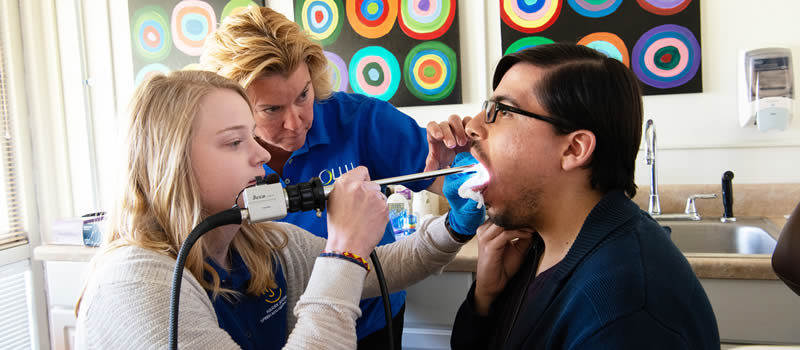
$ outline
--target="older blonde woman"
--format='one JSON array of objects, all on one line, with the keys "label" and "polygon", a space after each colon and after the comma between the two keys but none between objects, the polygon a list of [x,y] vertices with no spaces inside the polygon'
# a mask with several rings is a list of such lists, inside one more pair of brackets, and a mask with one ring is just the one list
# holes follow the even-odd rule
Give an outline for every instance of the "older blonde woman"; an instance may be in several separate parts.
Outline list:
[{"label": "older blonde woman", "polygon": [[[357,166],[366,166],[373,178],[383,178],[424,171],[428,154],[426,132],[415,121],[386,102],[366,96],[341,92],[332,93],[327,60],[322,48],[303,33],[298,25],[270,8],[251,7],[241,13],[229,16],[207,41],[201,60],[203,67],[238,82],[245,88],[253,103],[257,136],[264,141],[264,146],[273,156],[264,167],[267,174],[276,173],[287,184],[305,181],[314,176],[320,177],[325,184],[333,183],[340,175]],[[357,331],[360,349],[383,348],[387,340],[382,301],[377,298],[361,302],[363,316],[358,320]],[[328,237],[329,231],[324,216],[320,218],[311,213],[291,213],[284,221],[295,224],[321,237]],[[401,346],[405,291],[391,295],[395,349]],[[442,128],[452,149],[458,143],[464,152],[467,141],[460,119],[456,118],[452,128]],[[434,170],[453,161],[453,152],[438,152],[428,159],[428,170]],[[428,189],[441,194],[441,182],[419,181],[405,185],[414,191]],[[390,226],[384,234],[381,245],[395,240]],[[477,225],[456,225],[474,234]],[[459,215],[451,215],[450,221],[458,221]],[[440,160],[438,154],[448,154]],[[483,219],[482,212],[474,215]]]},{"label": "older blonde woman", "polygon": [[[253,184],[254,176],[263,175],[262,165],[270,161],[271,155],[255,141],[253,133],[256,127],[245,91],[236,83],[210,72],[186,71],[152,78],[137,89],[130,114],[124,186],[101,252],[94,258],[94,267],[78,305],[77,342],[79,348],[106,349],[134,348],[147,349],[167,347],[171,276],[177,252],[192,229],[208,216],[231,207],[239,190]],[[358,299],[379,294],[376,278],[367,264],[348,258],[349,253],[366,257],[381,238],[388,214],[384,198],[364,167],[357,167],[339,178],[328,202],[327,241],[288,223],[245,223],[218,227],[201,238],[188,256],[182,283],[178,339],[180,348],[217,349],[352,349],[356,347],[355,320],[360,314]],[[453,258],[461,245],[446,228],[443,217],[424,221],[415,237],[376,249],[384,263],[389,289],[397,290],[438,271]]]}]

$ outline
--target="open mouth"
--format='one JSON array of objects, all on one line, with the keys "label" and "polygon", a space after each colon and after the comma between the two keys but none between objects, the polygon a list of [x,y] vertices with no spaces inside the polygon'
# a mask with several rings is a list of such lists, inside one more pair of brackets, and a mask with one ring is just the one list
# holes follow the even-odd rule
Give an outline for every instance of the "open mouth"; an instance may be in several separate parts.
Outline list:
[{"label": "open mouth", "polygon": [[477,208],[481,208],[484,204],[484,199],[482,193],[483,190],[487,187],[489,179],[489,174],[486,168],[482,164],[478,163],[473,166],[470,170],[470,172],[474,172],[469,178],[465,180],[463,184],[459,187],[458,192],[459,196],[466,199],[471,199],[477,202]]},{"label": "open mouth", "polygon": [[488,170],[480,163],[478,163],[473,166],[473,170],[477,172],[468,180],[472,183],[470,189],[475,192],[481,193],[488,187],[490,176]]}]

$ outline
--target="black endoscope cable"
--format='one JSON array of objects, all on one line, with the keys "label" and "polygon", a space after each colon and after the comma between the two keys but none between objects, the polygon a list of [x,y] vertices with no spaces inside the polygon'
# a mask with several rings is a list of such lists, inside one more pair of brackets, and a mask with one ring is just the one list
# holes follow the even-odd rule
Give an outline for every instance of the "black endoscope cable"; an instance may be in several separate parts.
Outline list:
[{"label": "black endoscope cable", "polygon": [[386,325],[386,329],[388,336],[389,345],[388,350],[394,350],[394,337],[392,319],[392,313],[389,300],[389,295],[387,286],[385,280],[380,262],[374,249],[370,255],[370,257],[373,263],[380,288],[384,309]]},{"label": "black endoscope cable", "polygon": [[[177,256],[173,275],[170,304],[169,335],[168,343],[170,349],[177,350],[179,305],[181,284],[186,259],[191,248],[202,235],[215,228],[220,226],[232,224],[241,224],[242,220],[242,210],[236,204],[234,207],[208,217],[194,228],[181,246]],[[394,337],[392,323],[392,314],[389,299],[389,294],[385,279],[380,262],[374,249],[370,254],[370,258],[373,263],[380,288],[383,302],[389,343],[388,350],[394,350]],[[239,195],[237,195],[236,200],[238,202]]]},{"label": "black endoscope cable", "polygon": [[202,235],[215,228],[220,226],[232,224],[241,224],[242,220],[241,210],[237,207],[235,207],[208,217],[194,228],[181,246],[177,257],[173,275],[170,305],[169,336],[169,349],[177,350],[177,337],[180,291],[183,273],[186,259],[191,248]]}]

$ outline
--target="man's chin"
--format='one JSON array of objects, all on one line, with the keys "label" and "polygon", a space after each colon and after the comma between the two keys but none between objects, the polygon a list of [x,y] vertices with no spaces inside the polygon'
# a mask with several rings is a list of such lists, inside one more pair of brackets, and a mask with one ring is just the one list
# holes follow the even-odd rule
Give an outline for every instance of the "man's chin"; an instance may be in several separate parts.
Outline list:
[{"label": "man's chin", "polygon": [[505,212],[500,212],[497,210],[490,210],[487,206],[487,215],[494,225],[501,227],[506,230],[511,230],[522,229],[528,227],[523,223],[519,222]]}]

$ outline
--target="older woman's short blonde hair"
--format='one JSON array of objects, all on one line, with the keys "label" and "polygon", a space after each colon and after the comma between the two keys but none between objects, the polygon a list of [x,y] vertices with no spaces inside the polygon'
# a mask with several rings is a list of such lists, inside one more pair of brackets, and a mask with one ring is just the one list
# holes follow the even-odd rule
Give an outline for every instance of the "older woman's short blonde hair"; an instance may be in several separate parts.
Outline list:
[{"label": "older woman's short blonde hair", "polygon": [[328,98],[332,91],[327,60],[320,45],[315,43],[302,31],[298,25],[272,9],[264,7],[251,6],[241,12],[227,17],[219,29],[206,39],[204,52],[201,58],[203,69],[210,70],[235,81],[246,88],[256,79],[273,74],[288,75],[294,72],[301,63],[307,63],[316,99],[320,100]]}]

